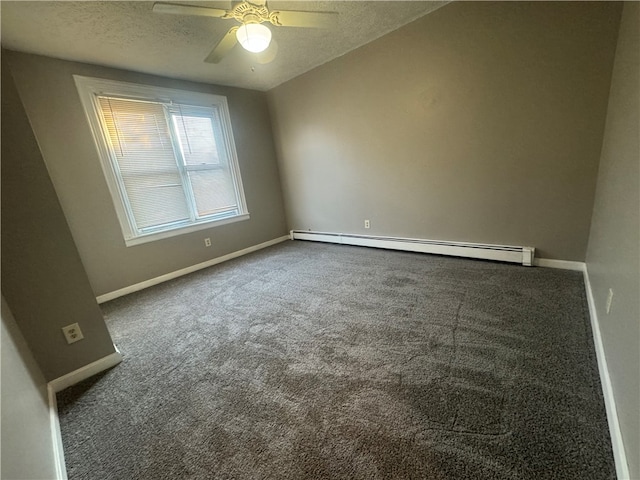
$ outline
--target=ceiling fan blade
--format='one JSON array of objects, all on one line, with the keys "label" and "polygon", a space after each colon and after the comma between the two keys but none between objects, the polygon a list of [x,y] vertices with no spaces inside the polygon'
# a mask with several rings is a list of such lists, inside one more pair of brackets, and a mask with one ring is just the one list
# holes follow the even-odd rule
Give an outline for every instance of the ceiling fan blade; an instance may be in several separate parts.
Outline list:
[{"label": "ceiling fan blade", "polygon": [[332,25],[336,21],[338,14],[337,12],[316,12],[294,11],[275,11],[271,13],[269,20],[272,24],[278,26],[301,27],[322,28],[326,28]]},{"label": "ceiling fan blade", "polygon": [[232,27],[218,43],[204,61],[207,63],[212,63],[216,64],[220,62],[227,53],[235,46],[237,42],[236,33],[239,27],[235,26],[237,27]]},{"label": "ceiling fan blade", "polygon": [[154,3],[152,10],[156,13],[186,15],[217,17],[217,18],[225,16],[228,12],[225,10],[206,7],[189,5],[166,3]]}]

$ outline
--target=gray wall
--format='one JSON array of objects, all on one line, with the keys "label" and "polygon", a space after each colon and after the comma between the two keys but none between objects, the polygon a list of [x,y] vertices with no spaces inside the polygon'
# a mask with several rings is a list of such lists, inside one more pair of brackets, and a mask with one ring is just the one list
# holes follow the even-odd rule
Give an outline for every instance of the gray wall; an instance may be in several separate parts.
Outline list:
[{"label": "gray wall", "polygon": [[[265,94],[261,92],[187,82],[101,67],[12,52],[7,52],[8,60],[21,97],[95,294],[100,295],[285,235],[286,229],[280,183]],[[73,79],[74,74],[227,95],[242,178],[251,219],[126,248],[83,109]],[[204,247],[204,237],[212,238],[212,247]]]},{"label": "gray wall", "polygon": [[[640,291],[640,117],[640,3],[625,2],[615,60],[604,140],[601,157],[594,210],[587,256],[587,264],[618,413],[632,479],[640,478]],[[610,313],[606,314],[606,301],[609,288],[613,289],[614,295]]]},{"label": "gray wall", "polygon": [[55,460],[53,456],[53,445],[50,424],[46,382],[27,347],[3,296],[1,306],[2,325],[0,334],[1,342],[2,411],[1,418],[1,468],[2,478],[14,480],[23,479],[31,480],[56,478]]},{"label": "gray wall", "polygon": [[[92,291],[25,113],[2,55],[2,123],[1,230],[2,234],[1,259],[2,291],[28,344],[46,379],[51,380],[77,369],[114,352],[113,344]],[[79,322],[85,336],[83,340],[68,346],[60,329],[64,326]]]},{"label": "gray wall", "polygon": [[[348,54],[271,90],[269,96],[289,228],[534,246],[542,257],[584,262],[590,223],[609,86],[621,5],[617,3],[455,2]],[[363,219],[371,219],[371,230],[363,230]]]}]

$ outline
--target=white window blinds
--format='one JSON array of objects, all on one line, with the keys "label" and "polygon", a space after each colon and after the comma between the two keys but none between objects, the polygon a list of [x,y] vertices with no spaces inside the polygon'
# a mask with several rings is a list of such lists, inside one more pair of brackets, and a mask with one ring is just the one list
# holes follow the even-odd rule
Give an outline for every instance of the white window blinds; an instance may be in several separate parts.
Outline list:
[{"label": "white window blinds", "polygon": [[236,215],[240,213],[236,183],[230,163],[220,116],[217,107],[199,107],[104,96],[97,96],[98,102],[114,171],[127,213],[135,231],[140,234],[211,219]]},{"label": "white window blinds", "polygon": [[180,173],[172,145],[171,136],[166,120],[164,108],[161,104],[103,97],[99,97],[99,101],[108,135],[111,153],[115,157],[117,169],[137,228],[143,231],[148,228],[189,220],[190,214]]}]

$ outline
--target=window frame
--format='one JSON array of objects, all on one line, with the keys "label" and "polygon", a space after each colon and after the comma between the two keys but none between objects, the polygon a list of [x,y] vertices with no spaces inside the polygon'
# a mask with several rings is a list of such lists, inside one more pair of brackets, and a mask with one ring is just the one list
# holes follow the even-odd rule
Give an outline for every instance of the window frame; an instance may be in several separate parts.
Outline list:
[{"label": "window frame", "polygon": [[[101,165],[127,247],[230,223],[246,220],[250,218],[247,206],[232,129],[228,105],[226,97],[214,94],[188,91],[84,76],[74,75],[74,79],[97,150]],[[119,171],[117,160],[112,157],[98,98],[100,96],[161,103],[165,109],[173,104],[186,106],[212,108],[217,110],[228,166],[234,185],[238,206],[238,214],[226,217],[198,219],[197,214],[194,221],[187,224],[181,222],[171,227],[148,228],[146,233],[136,227],[132,210]],[[183,174],[187,176],[189,170],[182,157],[179,143],[175,144],[173,118],[168,118],[176,162],[181,173],[187,203],[193,203],[192,193],[187,192]],[[190,211],[197,205],[189,205]]]}]

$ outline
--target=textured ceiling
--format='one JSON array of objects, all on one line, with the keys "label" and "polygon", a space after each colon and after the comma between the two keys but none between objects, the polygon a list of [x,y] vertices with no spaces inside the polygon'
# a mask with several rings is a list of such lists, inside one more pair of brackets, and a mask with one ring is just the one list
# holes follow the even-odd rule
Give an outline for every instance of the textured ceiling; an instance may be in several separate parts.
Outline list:
[{"label": "textured ceiling", "polygon": [[[327,29],[271,27],[277,47],[276,60],[264,65],[257,62],[255,56],[237,46],[217,65],[203,62],[215,44],[236,21],[215,18],[152,13],[153,2],[141,1],[120,2],[68,1],[4,1],[0,3],[2,22],[2,44],[4,48],[64,59],[109,66],[170,77],[261,90],[267,90],[398,28],[448,2],[405,1],[268,1],[270,10],[334,11],[339,13],[336,24]],[[190,1],[181,3],[229,9],[232,2],[206,2]]]}]

